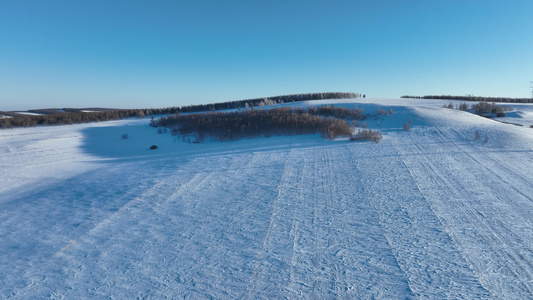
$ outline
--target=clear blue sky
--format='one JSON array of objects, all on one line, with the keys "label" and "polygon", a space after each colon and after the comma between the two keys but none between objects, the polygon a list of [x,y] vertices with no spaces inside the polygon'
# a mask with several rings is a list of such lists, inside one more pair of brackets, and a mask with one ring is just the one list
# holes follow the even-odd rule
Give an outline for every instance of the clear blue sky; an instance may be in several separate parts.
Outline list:
[{"label": "clear blue sky", "polygon": [[181,1],[91,0],[84,1],[0,0],[0,110],[8,110],[53,107],[108,107],[133,108],[177,106],[297,93],[337,91],[366,93],[368,97],[397,97],[407,94],[439,94],[529,97],[529,82],[533,80],[533,1],[452,0],[328,1],[299,0],[239,1],[201,0]]}]

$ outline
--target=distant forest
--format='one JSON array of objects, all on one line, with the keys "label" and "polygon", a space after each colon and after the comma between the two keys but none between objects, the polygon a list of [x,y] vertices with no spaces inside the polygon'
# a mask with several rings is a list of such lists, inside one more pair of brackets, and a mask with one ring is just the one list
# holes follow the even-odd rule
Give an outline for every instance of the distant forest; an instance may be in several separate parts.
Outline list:
[{"label": "distant forest", "polygon": [[[188,113],[223,110],[228,109],[250,108],[279,103],[296,102],[300,101],[324,99],[340,99],[361,97],[361,94],[337,92],[328,92],[324,93],[319,93],[297,94],[235,101],[200,105],[193,105],[178,107],[139,109],[103,109],[99,108],[85,109],[66,108],[62,109],[42,109],[28,111],[42,115],[26,115],[14,112],[4,112],[0,111],[0,128],[27,127],[42,125],[60,125],[107,121],[123,119],[132,117],[143,118],[146,116],[156,115]],[[88,109],[92,112],[83,112]],[[2,118],[1,115],[6,116]]]},{"label": "distant forest", "polygon": [[110,111],[88,112],[58,112],[40,115],[26,115],[17,113],[3,112],[0,111],[0,115],[10,116],[6,118],[0,118],[0,128],[27,127],[31,127],[41,125],[64,125],[104,121],[124,119],[131,117],[144,118],[146,112],[151,110],[108,110]]},{"label": "distant forest", "polygon": [[320,107],[314,107],[305,110],[301,108],[296,109],[284,107],[265,110],[246,110],[228,113],[220,112],[213,112],[202,114],[180,114],[161,118],[157,120],[152,120],[151,127],[163,127],[171,129],[172,134],[180,136],[187,141],[202,142],[207,138],[219,141],[228,141],[262,136],[266,137],[284,135],[314,134],[319,132],[324,138],[334,139],[338,136],[351,136],[352,130],[347,119],[355,123],[366,118],[363,111],[356,108],[352,109],[325,105]]},{"label": "distant forest", "polygon": [[252,107],[256,107],[266,105],[271,105],[279,103],[295,102],[311,100],[332,99],[345,99],[361,97],[361,95],[354,93],[332,92],[327,92],[325,93],[319,93],[297,94],[288,95],[263,98],[259,98],[227,102],[198,105],[194,105],[181,107],[179,112],[187,113],[196,112],[213,111],[229,109],[234,109]]},{"label": "distant forest", "polygon": [[401,98],[424,99],[432,99],[455,100],[469,101],[482,102],[492,102],[513,103],[533,103],[533,98],[516,98],[494,97],[490,97],[468,96],[462,96],[440,95],[428,95],[424,96],[401,96]]}]

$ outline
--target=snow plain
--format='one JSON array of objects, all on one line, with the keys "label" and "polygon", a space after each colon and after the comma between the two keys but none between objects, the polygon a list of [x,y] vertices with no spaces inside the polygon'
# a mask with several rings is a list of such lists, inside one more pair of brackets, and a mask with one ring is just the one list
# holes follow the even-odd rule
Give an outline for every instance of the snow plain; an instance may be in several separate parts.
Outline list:
[{"label": "snow plain", "polygon": [[[396,111],[392,116],[369,120],[369,127],[382,130],[385,138],[378,144],[370,142],[327,141],[315,135],[264,138],[222,143],[189,144],[148,126],[149,120],[128,120],[78,125],[0,130],[0,298],[7,299],[130,299],[134,298],[243,299],[428,299],[533,299],[533,129],[493,121],[466,112],[440,108],[447,101],[396,99],[314,100],[296,105],[318,105],[328,103],[374,111],[379,107]],[[508,119],[514,116],[524,124],[533,124],[533,106],[520,105]],[[412,122],[409,132],[401,128],[410,118]],[[160,147],[154,151],[147,150],[153,143]],[[476,130],[481,139],[474,139]],[[125,132],[129,139],[120,139]]]}]

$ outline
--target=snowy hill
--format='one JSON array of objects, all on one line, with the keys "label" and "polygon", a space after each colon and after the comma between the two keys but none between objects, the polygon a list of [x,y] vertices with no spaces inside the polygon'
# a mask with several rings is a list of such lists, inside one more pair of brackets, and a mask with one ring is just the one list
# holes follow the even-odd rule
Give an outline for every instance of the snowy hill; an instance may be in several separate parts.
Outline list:
[{"label": "snowy hill", "polygon": [[[313,100],[296,106],[331,104],[374,111],[380,108],[395,110],[391,116],[368,121],[369,128],[382,130],[384,137],[380,143],[322,139],[317,135],[262,138],[225,142],[187,143],[148,126],[149,120],[127,120],[78,125],[0,130],[0,299],[168,298],[215,299],[341,298],[352,299],[458,298],[533,299],[533,128],[533,105],[518,104],[505,122],[524,124],[520,127],[480,117],[467,112],[440,108],[451,101],[401,99]],[[412,122],[409,132],[401,129],[410,118]],[[158,145],[158,150],[148,150],[152,144]]]}]

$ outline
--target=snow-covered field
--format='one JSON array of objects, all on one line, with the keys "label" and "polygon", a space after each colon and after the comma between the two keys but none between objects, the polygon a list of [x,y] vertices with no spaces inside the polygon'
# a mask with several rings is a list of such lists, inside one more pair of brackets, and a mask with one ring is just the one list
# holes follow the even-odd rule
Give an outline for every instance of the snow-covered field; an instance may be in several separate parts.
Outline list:
[{"label": "snow-covered field", "polygon": [[[378,144],[366,142],[351,143],[344,139],[329,141],[316,136],[275,137],[220,143],[189,144],[148,126],[149,120],[125,120],[91,124],[0,130],[0,299],[172,298],[207,299],[327,299],[331,298],[354,299],[452,299],[465,298],[522,299],[533,298],[533,128],[533,106],[519,105],[507,119],[519,118],[524,127],[500,123],[465,112],[440,108],[447,101],[396,99],[311,101],[300,105],[332,103],[349,107],[357,106],[369,112],[392,107],[395,113],[380,120],[369,120],[369,127],[381,129],[385,138]],[[405,132],[401,127],[411,118],[411,130]],[[153,144],[160,146],[156,151],[147,149]],[[476,130],[481,138],[474,140]]]}]

